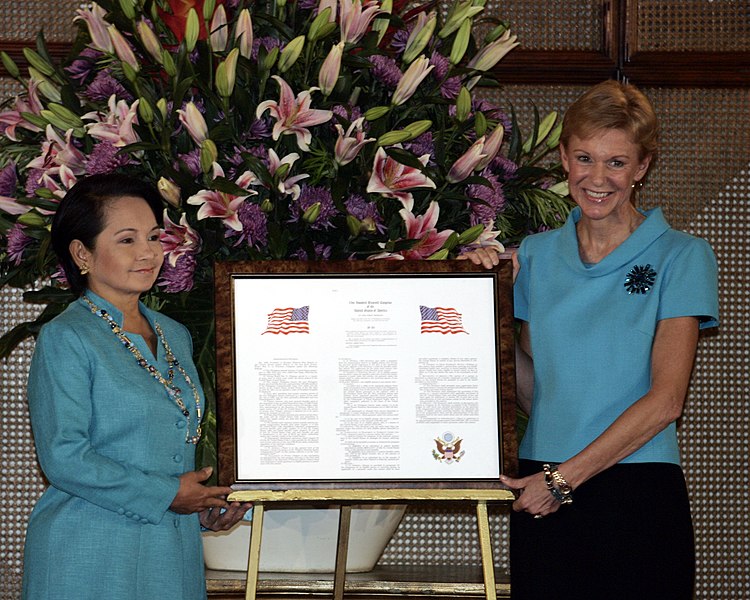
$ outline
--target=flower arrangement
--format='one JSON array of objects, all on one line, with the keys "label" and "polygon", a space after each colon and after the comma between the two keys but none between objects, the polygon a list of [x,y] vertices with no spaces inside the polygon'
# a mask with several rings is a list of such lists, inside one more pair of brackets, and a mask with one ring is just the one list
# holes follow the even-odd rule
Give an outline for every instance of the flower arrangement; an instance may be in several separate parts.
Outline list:
[{"label": "flower arrangement", "polygon": [[[479,97],[478,90],[495,84],[490,71],[518,43],[505,24],[485,16],[482,0],[455,0],[443,19],[434,2],[416,6],[400,0],[100,0],[76,11],[80,30],[68,60],[56,65],[50,58],[41,35],[35,49],[25,48],[28,77],[3,53],[4,68],[23,86],[23,93],[6,101],[0,112],[0,284],[27,289],[23,299],[46,306],[36,321],[17,325],[0,339],[2,357],[73,300],[49,246],[49,226],[60,198],[82,176],[116,170],[133,174],[156,183],[165,201],[163,241],[166,262],[153,291],[143,300],[190,326],[196,342],[196,360],[208,398],[206,430],[213,428],[213,362],[212,263],[224,259],[445,259],[480,246],[515,243],[529,233],[561,224],[570,208],[554,156],[560,129],[555,112],[536,120],[528,136],[522,135],[514,115]],[[204,465],[215,461],[211,434],[201,446]]]}]

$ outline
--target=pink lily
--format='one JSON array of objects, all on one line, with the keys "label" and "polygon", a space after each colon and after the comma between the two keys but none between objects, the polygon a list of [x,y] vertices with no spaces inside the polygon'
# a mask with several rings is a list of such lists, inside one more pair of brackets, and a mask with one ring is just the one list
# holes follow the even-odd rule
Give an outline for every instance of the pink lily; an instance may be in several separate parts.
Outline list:
[{"label": "pink lily", "polygon": [[476,140],[468,150],[452,165],[446,178],[449,183],[457,183],[467,178],[475,169],[481,160],[488,156],[484,153],[485,135]]},{"label": "pink lily", "polygon": [[162,47],[158,38],[152,29],[146,21],[143,19],[136,24],[136,28],[141,42],[151,57],[158,63],[162,63]]},{"label": "pink lily", "polygon": [[304,151],[308,151],[312,136],[309,127],[327,122],[333,117],[332,111],[325,110],[311,109],[311,92],[319,88],[313,87],[306,91],[299,92],[295,100],[292,88],[280,77],[274,74],[273,78],[278,82],[280,89],[280,96],[279,103],[269,99],[259,104],[256,111],[256,117],[260,118],[266,110],[270,110],[271,115],[276,119],[273,130],[272,136],[275,141],[282,135],[295,134],[299,148]]},{"label": "pink lily", "polygon": [[[196,216],[200,220],[207,218],[219,218],[228,227],[236,231],[242,231],[243,227],[237,212],[242,204],[248,196],[258,194],[253,190],[248,190],[247,186],[256,180],[255,175],[247,171],[235,182],[247,191],[246,195],[237,196],[227,193],[214,190],[202,190],[188,199],[186,203],[200,207]],[[219,165],[214,163],[214,176],[224,177],[224,173]]]},{"label": "pink lily", "polygon": [[21,204],[14,198],[5,196],[0,196],[0,210],[11,215],[19,215],[24,214],[29,211],[32,207]]},{"label": "pink lily", "polygon": [[37,132],[43,131],[42,129],[23,118],[23,113],[30,113],[39,115],[43,107],[39,99],[37,91],[39,83],[33,79],[29,81],[27,96],[26,100],[18,96],[15,99],[15,108],[12,110],[0,112],[0,131],[12,141],[18,141],[16,135],[16,128],[21,127],[30,131]]},{"label": "pink lily", "polygon": [[114,53],[114,47],[111,39],[107,31],[109,24],[104,18],[106,14],[105,10],[97,4],[93,3],[91,9],[81,8],[77,9],[74,21],[81,20],[85,22],[87,26],[91,40],[91,45],[95,48],[110,54]]},{"label": "pink lily", "polygon": [[115,93],[108,99],[108,114],[103,114],[97,111],[93,111],[83,115],[81,119],[93,121],[93,123],[87,124],[86,128],[89,135],[94,138],[111,142],[116,147],[122,147],[141,141],[132,126],[138,123],[138,115],[137,111],[140,100],[136,100],[129,107],[125,100],[117,101]]},{"label": "pink lily", "polygon": [[[35,183],[46,189],[50,190],[55,197],[61,200],[65,195],[77,182],[77,177],[69,167],[63,165],[50,168],[39,175]],[[47,215],[55,214],[51,211],[45,209],[37,208],[36,210],[41,213]]]},{"label": "pink lily", "polygon": [[396,106],[400,105],[407,101],[416,91],[419,85],[434,67],[428,58],[423,55],[413,61],[398,83],[392,98],[391,103]]},{"label": "pink lily", "polygon": [[340,13],[339,20],[342,42],[357,43],[365,34],[369,29],[372,21],[381,11],[378,1],[372,0],[339,0]]},{"label": "pink lily", "polygon": [[[16,198],[4,195],[0,195],[0,211],[10,214],[15,215],[23,214],[29,211],[32,207],[18,203]],[[9,193],[13,193],[13,189],[17,186],[16,164],[12,162],[0,170],[0,174],[3,178],[5,182],[5,187]]]},{"label": "pink lily", "polygon": [[251,58],[251,55],[253,43],[253,36],[252,21],[250,13],[248,9],[244,9],[240,11],[237,22],[234,35],[235,39],[235,44],[239,47],[241,55],[245,58]]},{"label": "pink lily", "polygon": [[405,257],[401,254],[384,251],[384,252],[369,256],[366,260],[405,260]]},{"label": "pink lily", "polygon": [[[435,183],[416,168],[404,165],[388,156],[383,147],[377,150],[373,165],[372,174],[367,187],[367,192],[381,193],[385,196],[398,199],[409,212],[413,209],[413,195],[405,190],[422,187],[434,189],[436,187]],[[425,154],[418,159],[425,166],[431,155]]]},{"label": "pink lily", "polygon": [[331,10],[329,18],[329,22],[335,22],[337,17],[338,4],[338,0],[320,0],[317,10],[317,14],[321,14],[326,8],[330,8]]},{"label": "pink lily", "polygon": [[505,246],[495,238],[502,233],[498,230],[494,230],[494,220],[490,220],[489,222],[485,223],[483,232],[470,244],[466,245],[461,254],[474,250],[480,247],[493,247],[500,253],[505,252]]},{"label": "pink lily", "polygon": [[190,136],[197,145],[199,145],[208,138],[208,128],[204,118],[197,106],[192,102],[188,102],[184,109],[178,109],[178,116],[179,120],[186,128]]},{"label": "pink lily", "polygon": [[117,29],[115,25],[111,25],[106,29],[113,43],[115,53],[120,60],[133,68],[137,72],[141,68],[130,45],[125,39],[121,32]]},{"label": "pink lily", "polygon": [[339,75],[345,42],[340,42],[339,44],[333,45],[321,67],[318,78],[320,89],[325,96],[330,95],[336,85]]},{"label": "pink lily", "polygon": [[[286,174],[290,171],[293,164],[300,158],[299,154],[295,153],[288,154],[281,160],[273,149],[269,149],[268,154],[268,168],[271,175],[276,177],[282,167],[286,166]],[[309,174],[301,174],[290,177],[279,177],[277,188],[283,194],[292,196],[292,200],[297,200],[301,192],[298,182],[309,177]]]},{"label": "pink lily", "polygon": [[498,123],[495,128],[485,142],[483,152],[487,156],[479,161],[474,170],[476,171],[480,171],[487,167],[497,155],[502,143],[504,135],[504,127],[502,123]]},{"label": "pink lily", "polygon": [[170,264],[174,267],[180,257],[186,254],[195,254],[199,252],[201,248],[202,241],[199,235],[189,224],[185,213],[182,213],[179,224],[175,223],[169,218],[167,210],[165,208],[163,217],[164,221],[164,228],[160,235],[160,241],[164,250],[164,254]]},{"label": "pink lily", "polygon": [[437,202],[432,201],[424,215],[415,216],[411,211],[404,208],[399,211],[406,224],[406,238],[414,240],[419,240],[415,246],[402,252],[405,258],[415,260],[427,258],[440,249],[454,231],[448,229],[438,232],[435,227],[439,216],[439,206]]},{"label": "pink lily", "polygon": [[68,167],[73,174],[80,175],[85,172],[85,155],[71,142],[72,134],[72,130],[67,131],[64,139],[60,136],[52,126],[48,125],[45,131],[46,135],[46,139],[42,144],[42,151],[40,155],[28,163],[26,169],[40,169],[45,171],[64,166]]},{"label": "pink lily", "polygon": [[340,124],[334,124],[338,132],[338,137],[334,147],[335,155],[335,162],[339,165],[344,165],[353,161],[365,145],[375,140],[377,138],[365,138],[366,133],[363,128],[364,118],[360,117],[350,124],[346,132]]},{"label": "pink lily", "polygon": [[511,36],[510,30],[507,30],[501,37],[480,49],[467,65],[468,69],[475,69],[483,72],[492,69],[508,52],[520,44],[516,41],[517,36]]},{"label": "pink lily", "polygon": [[216,8],[210,24],[210,41],[212,50],[217,51],[224,51],[226,48],[228,40],[228,31],[226,11],[223,4],[219,4]]}]

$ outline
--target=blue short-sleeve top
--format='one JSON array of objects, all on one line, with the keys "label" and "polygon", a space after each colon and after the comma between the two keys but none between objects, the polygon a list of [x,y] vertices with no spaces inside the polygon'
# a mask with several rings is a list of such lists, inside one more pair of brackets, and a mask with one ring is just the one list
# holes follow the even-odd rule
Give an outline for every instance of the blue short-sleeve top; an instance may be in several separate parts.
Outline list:
[{"label": "blue short-sleeve top", "polygon": [[[649,391],[651,383],[651,347],[659,320],[684,316],[697,316],[701,329],[718,325],[717,263],[709,244],[701,239],[670,228],[659,208],[644,212],[646,219],[622,244],[597,264],[584,264],[579,257],[575,223],[580,219],[580,209],[575,208],[562,228],[530,236],[523,241],[518,253],[521,268],[514,287],[515,317],[529,324],[534,365],[534,396],[528,428],[518,452],[523,459],[563,462],[581,451],[602,433],[626,409]],[[680,462],[674,423],[621,462]]]}]

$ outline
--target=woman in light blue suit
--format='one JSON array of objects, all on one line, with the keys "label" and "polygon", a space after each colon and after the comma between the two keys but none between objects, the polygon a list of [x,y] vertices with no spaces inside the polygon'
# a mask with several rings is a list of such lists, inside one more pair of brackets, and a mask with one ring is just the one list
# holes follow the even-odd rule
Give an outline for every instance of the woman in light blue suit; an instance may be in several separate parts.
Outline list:
[{"label": "woman in light blue suit", "polygon": [[37,455],[49,486],[33,510],[26,536],[23,599],[35,599],[184,600],[203,599],[206,595],[199,525],[224,530],[241,518],[248,506],[225,502],[231,488],[203,486],[211,468],[194,471],[195,445],[200,437],[203,395],[192,359],[192,342],[186,327],[144,306],[138,298],[155,283],[164,258],[160,240],[162,201],[152,186],[120,174],[91,176],[75,185],[61,202],[52,224],[52,242],[72,290],[80,296],[61,314],[43,327],[37,341],[28,382],[28,395]]}]

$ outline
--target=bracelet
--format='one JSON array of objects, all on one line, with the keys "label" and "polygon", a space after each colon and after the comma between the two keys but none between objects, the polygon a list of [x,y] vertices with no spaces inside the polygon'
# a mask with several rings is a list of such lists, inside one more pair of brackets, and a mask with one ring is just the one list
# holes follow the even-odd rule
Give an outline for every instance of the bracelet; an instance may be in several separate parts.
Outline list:
[{"label": "bracelet", "polygon": [[572,487],[557,469],[557,465],[551,464],[544,464],[543,469],[546,487],[554,498],[562,504],[570,504],[573,502]]}]

